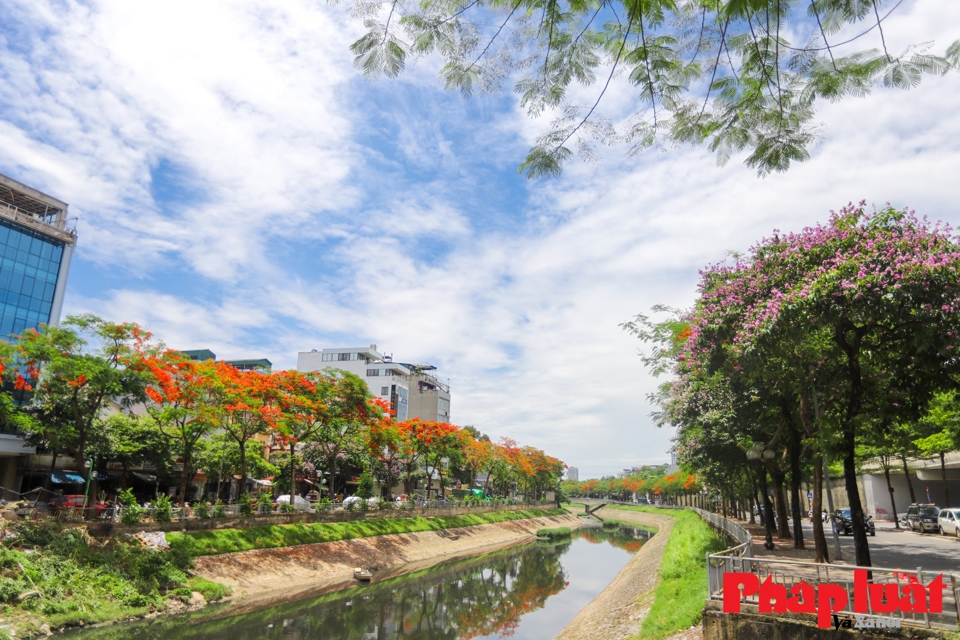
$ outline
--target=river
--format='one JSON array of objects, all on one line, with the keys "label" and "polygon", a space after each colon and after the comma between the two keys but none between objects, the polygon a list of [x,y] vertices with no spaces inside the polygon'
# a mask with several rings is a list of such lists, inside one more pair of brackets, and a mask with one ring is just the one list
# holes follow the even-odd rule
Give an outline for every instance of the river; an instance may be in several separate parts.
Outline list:
[{"label": "river", "polygon": [[214,605],[188,615],[159,617],[151,620],[63,634],[75,640],[172,640],[201,638],[213,640],[376,640],[449,640],[509,638],[516,640],[538,640],[555,637],[574,616],[607,586],[650,534],[640,529],[623,527],[613,532],[596,528],[575,529],[571,539],[555,543],[538,542],[487,555],[441,565],[418,573],[370,583],[335,592],[244,613],[231,612],[235,605]]}]

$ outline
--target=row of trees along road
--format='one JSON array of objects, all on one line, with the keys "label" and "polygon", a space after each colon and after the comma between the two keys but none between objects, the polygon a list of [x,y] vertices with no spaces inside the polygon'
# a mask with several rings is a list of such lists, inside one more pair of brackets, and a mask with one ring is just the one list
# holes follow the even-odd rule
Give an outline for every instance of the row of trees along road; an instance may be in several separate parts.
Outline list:
[{"label": "row of trees along road", "polygon": [[[862,203],[833,214],[827,224],[766,238],[728,264],[713,265],[702,272],[696,304],[685,313],[658,307],[657,312],[672,312],[668,320],[655,323],[643,315],[623,326],[654,347],[641,356],[655,374],[673,374],[654,396],[662,410],[654,415],[659,423],[677,425],[676,447],[680,463],[696,470],[704,483],[730,496],[756,495],[756,485],[772,478],[781,538],[793,537],[795,546],[802,548],[800,482],[812,473],[814,511],[822,509],[823,458],[840,463],[851,510],[857,565],[870,566],[870,554],[856,478],[859,464],[868,458],[879,458],[887,475],[891,465],[912,455],[936,455],[960,447],[960,413],[956,393],[960,379],[960,246],[949,228],[889,207],[868,215]],[[829,561],[822,523],[814,517],[816,561]],[[751,464],[744,453],[757,443],[774,456]],[[790,492],[794,533],[789,532],[784,488]]]},{"label": "row of trees along road", "polygon": [[571,497],[579,497],[609,499],[624,501],[631,501],[635,495],[647,497],[658,496],[664,501],[675,502],[699,493],[702,487],[697,477],[693,474],[681,472],[667,474],[665,465],[622,477],[603,477],[599,479],[589,479],[582,481],[567,480],[562,483],[564,494]]},{"label": "row of trees along road", "polygon": [[[153,335],[132,323],[114,324],[90,315],[69,318],[61,327],[46,326],[27,330],[8,342],[0,341],[0,373],[6,386],[0,396],[0,421],[26,434],[30,442],[52,454],[51,472],[61,454],[73,457],[81,467],[88,458],[119,463],[125,469],[149,462],[165,477],[179,477],[178,500],[183,503],[197,469],[213,478],[281,476],[273,484],[296,488],[298,475],[311,468],[327,471],[332,493],[339,472],[349,464],[390,488],[400,481],[411,494],[423,478],[439,476],[442,493],[452,474],[471,482],[478,474],[487,473],[487,490],[504,495],[516,488],[534,498],[557,486],[565,464],[533,447],[521,447],[507,437],[497,444],[474,428],[421,420],[394,421],[386,404],[371,394],[362,378],[337,369],[305,373],[294,371],[241,371],[221,361],[196,362],[151,340]],[[288,451],[265,460],[257,435],[274,435]],[[93,470],[83,467],[85,477]],[[182,472],[173,469],[178,461]]]}]

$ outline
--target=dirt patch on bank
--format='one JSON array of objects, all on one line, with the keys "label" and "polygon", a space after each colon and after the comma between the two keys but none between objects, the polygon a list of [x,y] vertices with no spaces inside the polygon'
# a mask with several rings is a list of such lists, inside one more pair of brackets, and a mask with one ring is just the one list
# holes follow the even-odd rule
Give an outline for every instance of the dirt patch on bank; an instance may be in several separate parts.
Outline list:
[{"label": "dirt patch on bank", "polygon": [[494,551],[530,541],[538,529],[563,526],[576,529],[583,521],[572,514],[512,521],[437,531],[375,536],[341,541],[200,557],[196,561],[195,573],[211,580],[229,585],[234,588],[234,599],[246,604],[256,602],[260,605],[308,594],[332,590],[342,585],[355,584],[352,577],[355,566],[375,570],[374,581],[419,570],[447,561]]},{"label": "dirt patch on bank", "polygon": [[658,533],[647,541],[607,587],[583,609],[578,614],[560,633],[555,640],[618,640],[637,635],[643,619],[653,602],[653,593],[658,581],[658,572],[669,535],[674,523],[674,518],[640,512],[605,508],[595,513],[603,519],[613,519],[628,523],[658,527]]}]

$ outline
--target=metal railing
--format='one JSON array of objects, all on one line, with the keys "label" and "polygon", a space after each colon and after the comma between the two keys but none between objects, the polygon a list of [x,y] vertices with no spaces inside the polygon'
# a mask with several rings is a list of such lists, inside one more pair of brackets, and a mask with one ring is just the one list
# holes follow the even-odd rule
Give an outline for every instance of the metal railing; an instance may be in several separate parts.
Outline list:
[{"label": "metal railing", "polygon": [[[648,505],[666,509],[680,509],[692,511],[696,513],[716,529],[725,533],[739,544],[724,551],[719,555],[725,555],[739,557],[753,557],[752,540],[752,534],[739,524],[728,519],[718,514],[695,507],[676,505]],[[632,506],[639,506],[635,503],[607,500],[607,503]]]},{"label": "metal railing", "polygon": [[[899,598],[901,586],[920,583],[925,586],[939,574],[921,569],[909,570],[815,563],[774,558],[757,558],[733,555],[725,553],[707,555],[709,600],[723,600],[724,574],[730,572],[754,574],[760,583],[770,577],[773,583],[784,586],[788,594],[791,587],[801,582],[813,585],[827,583],[841,586],[847,592],[847,605],[835,613],[872,618],[882,617],[875,613],[862,614],[853,612],[854,601],[853,592],[855,570],[871,571],[869,584],[891,585],[896,584]],[[892,615],[899,618],[902,624],[932,628],[957,628],[960,617],[960,577],[956,574],[944,574],[943,613],[906,613],[899,611],[884,616]],[[758,595],[739,598],[742,603],[758,605],[760,601]]]}]

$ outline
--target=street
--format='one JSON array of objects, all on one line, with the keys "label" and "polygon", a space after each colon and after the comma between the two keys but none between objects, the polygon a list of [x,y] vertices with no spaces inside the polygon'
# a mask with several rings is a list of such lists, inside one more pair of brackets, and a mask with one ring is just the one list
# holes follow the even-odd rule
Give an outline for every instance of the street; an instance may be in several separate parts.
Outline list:
[{"label": "street", "polygon": [[[892,523],[877,523],[876,537],[868,537],[872,565],[881,568],[896,568],[914,570],[919,567],[926,571],[960,573],[960,541],[954,536],[941,536],[937,534],[920,534],[904,530],[896,531]],[[855,562],[854,547],[852,536],[840,536],[840,543],[844,561],[851,564]],[[813,525],[805,520],[803,524],[805,544],[809,549],[813,547]],[[834,555],[832,532],[827,527],[826,531],[831,560]]]}]

